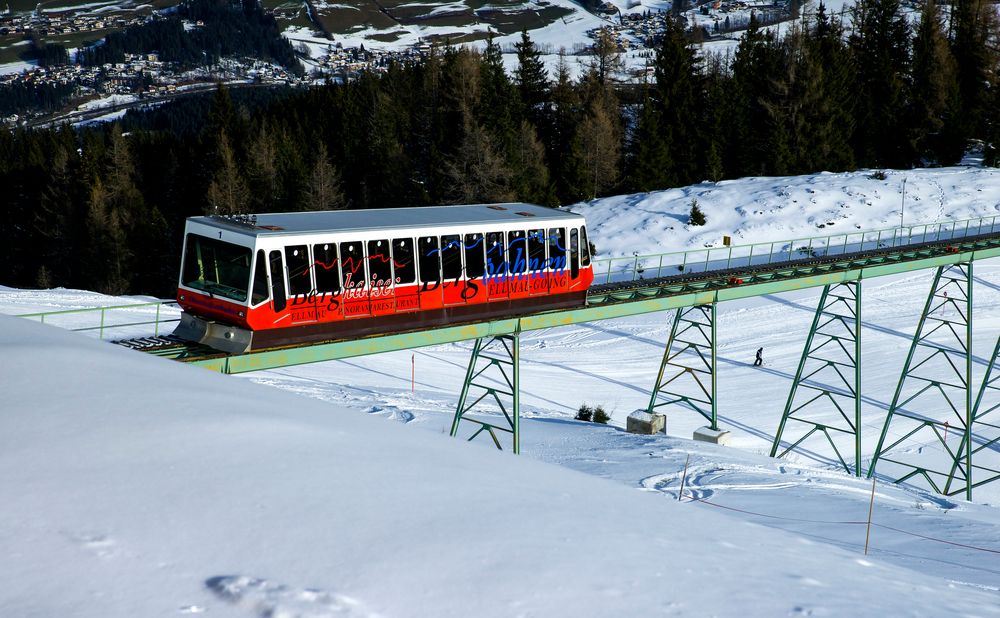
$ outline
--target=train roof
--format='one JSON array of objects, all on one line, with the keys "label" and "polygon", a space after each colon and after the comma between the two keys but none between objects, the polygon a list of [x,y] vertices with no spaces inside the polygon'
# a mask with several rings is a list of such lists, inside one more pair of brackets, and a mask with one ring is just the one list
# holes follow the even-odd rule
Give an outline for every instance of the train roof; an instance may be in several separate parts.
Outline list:
[{"label": "train roof", "polygon": [[222,227],[243,233],[260,236],[386,229],[395,229],[475,224],[487,225],[525,221],[544,222],[564,222],[582,219],[581,215],[566,211],[525,203],[505,203],[501,204],[485,204],[310,212],[275,213],[252,215],[191,217],[192,221],[215,227]]}]

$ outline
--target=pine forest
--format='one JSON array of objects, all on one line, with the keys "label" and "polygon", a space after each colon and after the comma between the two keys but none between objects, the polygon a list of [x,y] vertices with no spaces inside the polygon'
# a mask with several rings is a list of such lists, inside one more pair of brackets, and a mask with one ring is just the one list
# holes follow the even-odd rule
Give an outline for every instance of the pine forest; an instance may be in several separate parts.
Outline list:
[{"label": "pine forest", "polygon": [[[434,47],[421,63],[393,64],[384,74],[304,89],[217,89],[213,94],[187,97],[154,109],[131,112],[112,124],[0,131],[0,177],[8,284],[19,287],[54,286],[167,296],[175,279],[184,219],[196,215],[519,201],[555,206],[612,194],[654,190],[737,177],[956,164],[971,150],[981,151],[987,166],[1000,161],[997,82],[999,26],[993,4],[963,0],[941,5],[926,0],[912,25],[903,15],[899,0],[861,0],[852,11],[849,28],[820,7],[815,18],[779,37],[752,19],[734,54],[702,55],[693,34],[672,20],[661,34],[647,83],[625,81],[618,50],[607,37],[598,37],[584,71],[572,71],[565,55],[550,72],[527,32],[522,34],[513,71],[505,71],[500,47],[491,40],[482,50],[452,46]],[[92,54],[118,53],[116,44]]]}]

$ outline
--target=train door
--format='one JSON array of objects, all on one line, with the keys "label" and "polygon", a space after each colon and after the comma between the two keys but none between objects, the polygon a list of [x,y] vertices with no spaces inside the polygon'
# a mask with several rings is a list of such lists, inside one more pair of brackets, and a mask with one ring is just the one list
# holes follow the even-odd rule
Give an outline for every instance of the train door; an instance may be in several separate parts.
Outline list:
[{"label": "train door", "polygon": [[569,282],[568,289],[573,290],[581,285],[579,262],[579,233],[577,228],[570,228],[569,258]]},{"label": "train door", "polygon": [[397,238],[392,240],[392,257],[394,273],[394,293],[396,312],[403,312],[420,310],[419,287],[417,281],[416,262],[414,252],[414,240],[410,238]]},{"label": "train door", "polygon": [[584,287],[590,287],[590,284],[594,282],[594,270],[590,265],[590,242],[587,238],[587,225],[580,225],[580,265],[581,275]]},{"label": "train door", "polygon": [[566,228],[549,228],[548,233],[548,250],[549,284],[550,293],[556,293],[567,292],[569,285],[569,273],[567,259]]},{"label": "train door", "polygon": [[367,290],[368,279],[363,248],[363,241],[357,240],[341,242],[339,247],[341,262],[341,271],[344,291],[343,296],[343,314],[345,318],[361,317],[370,315],[370,305]]},{"label": "train door", "polygon": [[254,274],[251,287],[251,300],[250,304],[251,308],[256,307],[269,298],[269,290],[267,272],[266,257],[264,251],[259,249],[256,253],[256,257],[254,265]]},{"label": "train door", "polygon": [[417,254],[420,288],[420,308],[424,310],[431,309],[442,308],[441,264],[441,254],[438,236],[421,236],[418,240],[418,249]]},{"label": "train door", "polygon": [[528,231],[527,242],[529,295],[547,295],[549,291],[549,279],[546,269],[547,263],[545,233],[545,229],[534,229]]},{"label": "train door", "polygon": [[322,321],[329,321],[339,318],[343,295],[340,282],[340,265],[337,256],[337,246],[335,242],[317,244],[313,245],[313,262],[317,307],[317,320]]},{"label": "train door", "polygon": [[391,314],[395,312],[392,264],[388,239],[377,239],[368,241],[367,247],[368,287],[371,315],[375,316]]},{"label": "train door", "polygon": [[510,276],[509,294],[511,300],[529,297],[529,288],[528,257],[526,232],[522,230],[510,231],[507,236],[508,258],[508,265]]},{"label": "train door", "polygon": [[488,232],[486,235],[487,297],[489,301],[503,300],[509,298],[509,281],[505,235],[503,232]]},{"label": "train door", "polygon": [[461,235],[455,234],[453,235],[442,235],[441,240],[442,284],[443,305],[450,306],[463,305],[466,301],[464,293],[465,283],[462,278],[463,272]]},{"label": "train door", "polygon": [[488,299],[486,275],[487,270],[486,263],[486,241],[483,233],[471,233],[464,236],[464,248],[465,280],[463,294],[466,302],[470,304],[484,302]]},{"label": "train door", "polygon": [[312,293],[313,289],[311,262],[307,245],[285,246],[284,253],[285,261],[288,271],[288,294],[292,313],[291,324],[295,325],[315,322],[317,318],[315,299]]},{"label": "train door", "polygon": [[[269,252],[269,262],[271,278],[271,290],[272,308],[276,316],[284,311],[287,305],[284,268],[281,250],[273,250]],[[287,315],[280,318],[275,317],[274,322],[276,324],[281,319],[289,317]]]}]

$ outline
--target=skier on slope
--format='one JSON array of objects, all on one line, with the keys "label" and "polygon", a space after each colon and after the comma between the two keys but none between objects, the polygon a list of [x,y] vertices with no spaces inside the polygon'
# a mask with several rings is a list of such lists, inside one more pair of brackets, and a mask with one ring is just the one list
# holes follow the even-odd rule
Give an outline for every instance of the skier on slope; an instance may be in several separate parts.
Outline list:
[{"label": "skier on slope", "polygon": [[754,366],[762,366],[762,355],[763,349],[761,346],[756,352],[756,356],[754,364]]}]

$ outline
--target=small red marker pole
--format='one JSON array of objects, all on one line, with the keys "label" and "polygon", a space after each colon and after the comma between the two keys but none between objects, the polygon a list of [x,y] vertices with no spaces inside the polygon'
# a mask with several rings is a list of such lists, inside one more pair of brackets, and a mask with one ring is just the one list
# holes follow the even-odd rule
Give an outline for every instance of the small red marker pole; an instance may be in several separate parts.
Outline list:
[{"label": "small red marker pole", "polygon": [[948,432],[949,426],[949,422],[945,420],[944,425],[944,440],[946,443],[947,439]]},{"label": "small red marker pole", "polygon": [[411,353],[411,393],[414,392],[415,384],[415,353]]}]

